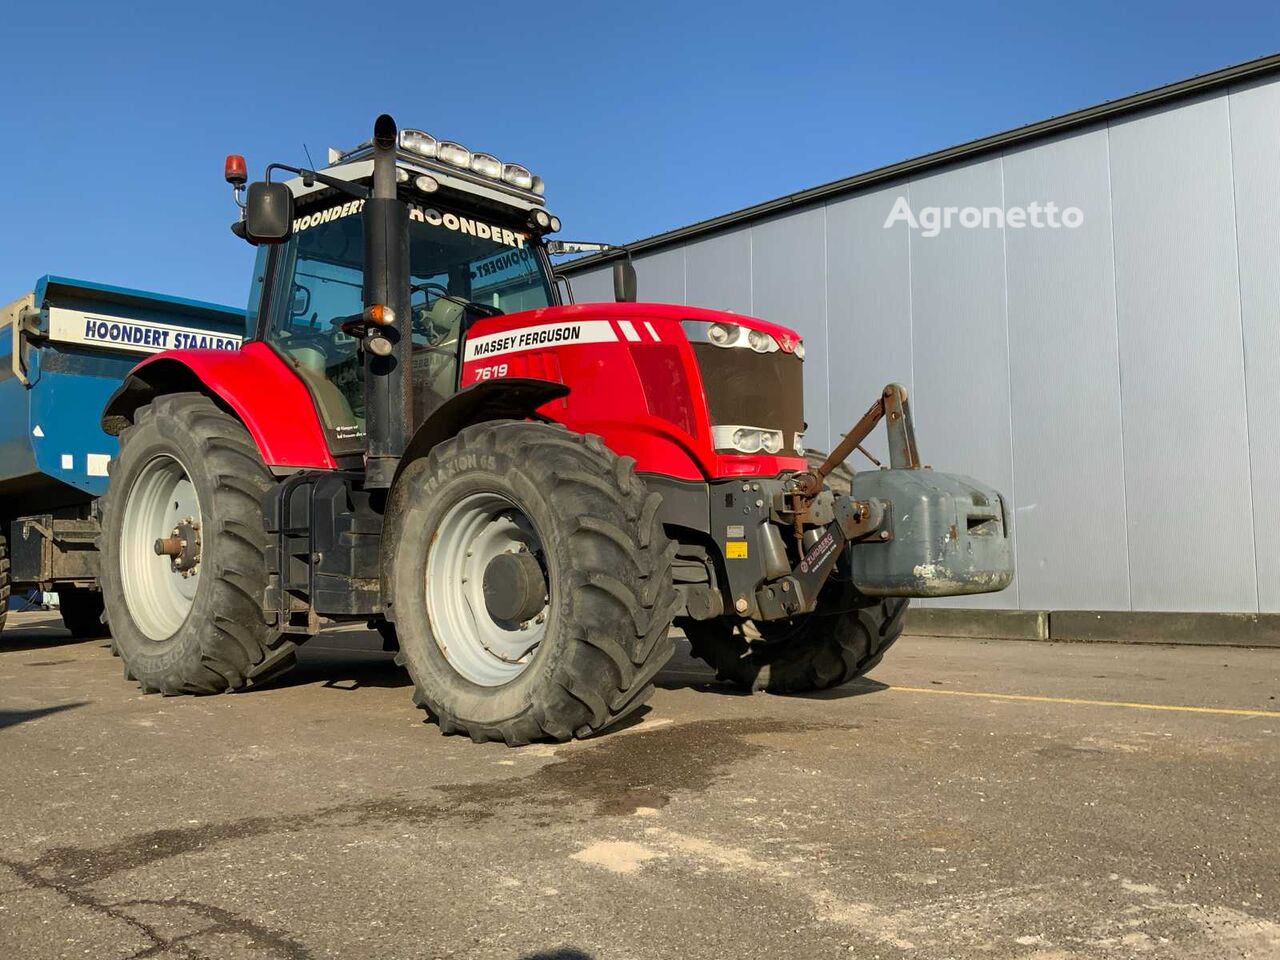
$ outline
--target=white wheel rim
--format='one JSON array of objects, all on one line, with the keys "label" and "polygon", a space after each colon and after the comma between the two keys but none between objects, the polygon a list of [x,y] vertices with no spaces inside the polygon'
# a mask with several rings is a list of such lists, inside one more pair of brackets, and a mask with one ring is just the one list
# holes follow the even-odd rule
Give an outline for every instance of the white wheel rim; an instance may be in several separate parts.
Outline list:
[{"label": "white wheel rim", "polygon": [[201,567],[199,563],[185,573],[175,570],[170,557],[156,555],[155,541],[172,536],[180,523],[202,531],[200,504],[186,469],[172,456],[158,455],[144,465],[127,494],[122,525],[119,562],[123,593],[131,618],[145,636],[156,642],[167,640],[177,632],[189,614],[198,588]]},{"label": "white wheel rim", "polygon": [[483,593],[484,574],[491,559],[503,553],[529,551],[545,566],[542,543],[529,519],[513,502],[497,494],[479,493],[467,496],[448,511],[440,523],[428,552],[425,583],[428,615],[437,646],[453,668],[466,679],[481,686],[498,686],[509,682],[525,672],[547,631],[552,586],[548,585],[548,600],[541,611],[523,624],[496,621],[489,612]]}]

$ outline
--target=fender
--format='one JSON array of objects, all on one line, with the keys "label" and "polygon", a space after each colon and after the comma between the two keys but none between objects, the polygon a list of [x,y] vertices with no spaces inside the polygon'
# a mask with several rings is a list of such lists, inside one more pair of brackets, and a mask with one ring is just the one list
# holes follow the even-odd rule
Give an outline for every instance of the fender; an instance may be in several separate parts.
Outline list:
[{"label": "fender", "polygon": [[536,412],[539,407],[568,395],[571,388],[561,383],[531,378],[510,377],[481,381],[460,390],[438,407],[416,430],[401,459],[401,467],[427,454],[434,446],[454,436],[465,427],[489,420],[538,418]]},{"label": "fender", "polygon": [[181,350],[161,352],[135,366],[107,402],[100,421],[104,432],[117,436],[132,422],[138,408],[160,395],[191,391],[205,393],[233,412],[247,428],[268,467],[337,469],[310,395],[302,380],[265,344],[250,341],[238,351],[208,350]]}]

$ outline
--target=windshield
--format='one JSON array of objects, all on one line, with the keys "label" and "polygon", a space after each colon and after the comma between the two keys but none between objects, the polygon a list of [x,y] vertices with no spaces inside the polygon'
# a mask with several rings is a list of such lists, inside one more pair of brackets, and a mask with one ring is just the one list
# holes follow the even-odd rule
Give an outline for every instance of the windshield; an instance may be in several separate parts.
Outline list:
[{"label": "windshield", "polygon": [[[552,295],[541,257],[524,232],[486,218],[469,217],[446,209],[409,204],[409,222],[413,358],[412,362],[415,426],[455,391],[459,342],[467,314],[508,313],[551,305]],[[358,316],[364,310],[362,201],[354,200],[304,212],[295,220],[293,237],[280,251],[266,337],[308,383],[334,448],[357,448],[364,433],[363,368],[355,340],[341,331],[342,321]]]}]

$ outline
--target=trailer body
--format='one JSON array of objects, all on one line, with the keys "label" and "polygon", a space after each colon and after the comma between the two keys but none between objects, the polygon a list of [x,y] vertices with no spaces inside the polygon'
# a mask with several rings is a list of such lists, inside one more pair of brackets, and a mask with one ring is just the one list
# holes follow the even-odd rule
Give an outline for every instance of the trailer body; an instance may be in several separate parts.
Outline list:
[{"label": "trailer body", "polygon": [[96,588],[98,526],[96,500],[106,491],[109,465],[119,441],[101,429],[98,412],[134,365],[146,355],[176,348],[238,351],[245,334],[246,310],[116,286],[48,275],[0,312],[0,537],[8,540],[11,585],[17,590],[37,588],[49,591]]}]

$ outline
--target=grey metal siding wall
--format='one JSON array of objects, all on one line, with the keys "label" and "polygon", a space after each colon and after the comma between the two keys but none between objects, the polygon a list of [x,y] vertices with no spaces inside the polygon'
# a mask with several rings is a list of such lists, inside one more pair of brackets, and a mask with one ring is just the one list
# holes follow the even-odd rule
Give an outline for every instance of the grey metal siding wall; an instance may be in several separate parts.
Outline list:
[{"label": "grey metal siding wall", "polygon": [[[1005,593],[944,604],[1035,609],[1280,612],[1280,81],[1269,79],[1069,133],[635,258],[642,298],[690,303],[761,316],[800,329],[807,341],[806,404],[811,446],[827,446],[866,409],[881,384],[898,379],[911,391],[923,454],[937,468],[970,474],[998,486],[1012,501],[1019,576]],[[901,224],[883,226],[899,195],[917,212],[927,206],[1025,206],[1034,201],[1080,207],[1086,216],[1079,229],[951,229],[929,239]],[[573,277],[578,301],[610,298],[608,267]]]}]

